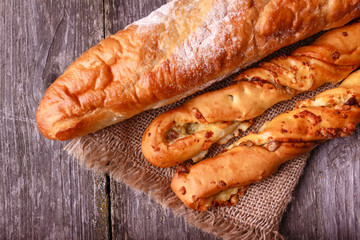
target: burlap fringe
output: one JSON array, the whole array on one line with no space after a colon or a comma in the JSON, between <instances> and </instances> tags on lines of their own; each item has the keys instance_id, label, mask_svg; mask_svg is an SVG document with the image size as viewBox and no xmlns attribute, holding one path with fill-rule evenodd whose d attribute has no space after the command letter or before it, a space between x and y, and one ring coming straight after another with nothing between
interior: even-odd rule
<instances>
[{"instance_id":1,"label":"burlap fringe","mask_svg":"<svg viewBox=\"0 0 360 240\"><path fill-rule=\"evenodd\" d=\"M190 225L197 227L203 231L224 239L284 239L282 235L278 232L273 230L259 227L250 223L242 222L240 226L235 224L228 219L221 217L216 217L211 211L205 212L198 212L188 209L177 197L172 191L170 187L170 182L166 182L156 173L146 169L139 170L136 162L129 158L121 159L116 153L110 154L98 143L89 138L84 140L81 137L70 142L65 148L67 152L77 158L80 162L80 164L96 172L108 174L114 179L124 183L135 189L143 191L153 198L164 207L169 207L176 215L184 217Z\"/></svg>"}]
</instances>

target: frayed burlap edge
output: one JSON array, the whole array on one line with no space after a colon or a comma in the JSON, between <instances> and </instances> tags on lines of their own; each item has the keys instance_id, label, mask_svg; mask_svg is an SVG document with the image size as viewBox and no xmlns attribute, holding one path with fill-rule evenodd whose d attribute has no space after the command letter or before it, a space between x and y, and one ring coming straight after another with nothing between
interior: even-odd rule
<instances>
[{"instance_id":1,"label":"frayed burlap edge","mask_svg":"<svg viewBox=\"0 0 360 240\"><path fill-rule=\"evenodd\" d=\"M115 168L107 166L103 166L101 162L108 162L108 159L114 159L119 158L108 152L97 142L91 139L85 139L79 138L70 142L65 148L67 152L77 158L83 166L96 172L107 173L115 180L123 182L133 188L138 190L143 191L164 207L168 207L177 215L185 218L189 224L198 228L203 231L225 239L284 239L282 235L277 231L273 229L269 229L242 221L241 226L228 219L221 217L217 217L211 212L199 212L188 209L178 198L172 191L170 187L170 182L164 184L164 178L152 170L142 169L137 168L135 161L131 159L117 159L122 162ZM282 212L284 212L288 204L291 200L291 192L289 198L285 200ZM298 180L302 172L303 166L301 170L295 178ZM297 182L297 180L294 184L294 188ZM282 214L280 214L280 222ZM113 166L116 164L110 164Z\"/></svg>"}]
</instances>

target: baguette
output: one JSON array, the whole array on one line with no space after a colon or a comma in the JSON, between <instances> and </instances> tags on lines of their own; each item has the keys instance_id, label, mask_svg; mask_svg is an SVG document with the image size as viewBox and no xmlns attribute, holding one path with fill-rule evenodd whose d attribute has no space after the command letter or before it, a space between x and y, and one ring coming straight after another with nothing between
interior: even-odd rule
<instances>
[{"instance_id":1,"label":"baguette","mask_svg":"<svg viewBox=\"0 0 360 240\"><path fill-rule=\"evenodd\" d=\"M285 46L323 30L340 26L360 16L359 0L334 0L330 1L320 0L239 0L235 1L225 0L174 0L155 11L147 17L108 37L82 55L49 87L40 103L36 116L38 128L43 135L51 139L64 140L82 136L131 117L145 110L166 105L191 94L209 85Z\"/></svg>"},{"instance_id":2,"label":"baguette","mask_svg":"<svg viewBox=\"0 0 360 240\"><path fill-rule=\"evenodd\" d=\"M238 191L241 195L248 185L262 180L275 173L280 165L290 160L310 151L321 142L337 137L344 137L352 134L360 120L360 70L352 74L337 88L322 92L313 98L298 102L295 108L278 116L263 126L258 134L250 134L240 139L230 146L222 153L213 158L207 159L192 166L181 166L175 174L171 183L171 188L175 193L188 207L203 211L212 206L223 205L231 205L236 203L238 199Z\"/></svg>"},{"instance_id":3,"label":"baguette","mask_svg":"<svg viewBox=\"0 0 360 240\"><path fill-rule=\"evenodd\" d=\"M196 161L204 157L209 147L215 142L224 143L237 132L236 129L246 130L251 124L251 120L278 102L289 99L299 93L315 89L325 83L335 83L342 80L360 65L360 21L346 26L331 30L320 37L311 45L299 48L287 56L278 57L268 62L263 62L260 66L248 70L238 75L235 79L234 85L223 89L203 94L192 99L184 105L160 115L152 122L144 133L142 140L142 152L146 159L155 166L162 167L170 167L190 159Z\"/></svg>"}]
</instances>

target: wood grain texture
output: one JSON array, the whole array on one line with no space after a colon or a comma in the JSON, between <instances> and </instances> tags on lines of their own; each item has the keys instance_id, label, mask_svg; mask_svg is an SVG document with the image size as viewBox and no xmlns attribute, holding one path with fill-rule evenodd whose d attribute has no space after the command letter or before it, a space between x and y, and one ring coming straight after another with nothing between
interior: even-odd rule
<instances>
[{"instance_id":1,"label":"wood grain texture","mask_svg":"<svg viewBox=\"0 0 360 240\"><path fill-rule=\"evenodd\" d=\"M293 202L289 205L288 210L282 221L281 232L290 239L360 239L360 186L358 185L360 176L360 127L358 126L355 134L345 138L339 138L326 142L314 150L308 162L295 193Z\"/></svg>"},{"instance_id":2,"label":"wood grain texture","mask_svg":"<svg viewBox=\"0 0 360 240\"><path fill-rule=\"evenodd\" d=\"M170 209L165 209L149 197L143 193L130 188L124 184L116 182L111 182L111 208L112 230L112 239L176 239L183 240L187 239L192 240L206 239L207 240L216 239L215 237L200 230L194 227L189 226L183 218L175 216Z\"/></svg>"},{"instance_id":3,"label":"wood grain texture","mask_svg":"<svg viewBox=\"0 0 360 240\"><path fill-rule=\"evenodd\" d=\"M47 140L38 133L35 120L35 110L45 90L65 69L81 53L103 37L103 19L102 0L96 1L24 1L2 0L0 4L1 23L0 28L1 73L0 84L0 153L1 158L0 173L0 239L96 239L107 238L109 231L105 189L106 179L81 168L75 159L71 158L62 150L64 143Z\"/></svg>"}]
</instances>

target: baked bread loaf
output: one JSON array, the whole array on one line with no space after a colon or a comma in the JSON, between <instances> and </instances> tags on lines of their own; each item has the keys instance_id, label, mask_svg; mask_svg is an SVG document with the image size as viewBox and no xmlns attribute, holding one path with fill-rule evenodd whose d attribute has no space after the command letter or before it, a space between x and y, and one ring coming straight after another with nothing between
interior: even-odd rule
<instances>
[{"instance_id":1,"label":"baked bread loaf","mask_svg":"<svg viewBox=\"0 0 360 240\"><path fill-rule=\"evenodd\" d=\"M337 88L322 92L313 98L298 102L295 108L276 117L271 121L263 125L262 129L256 134L250 134L240 139L226 149L220 154L212 158L204 160L192 166L181 166L175 174L172 180L171 187L176 194L188 207L203 211L212 206L236 204L238 197L238 190L241 195L249 184L263 180L275 172L281 164L310 151L318 144L332 138L348 136L353 133L360 120L360 70L352 74Z\"/></svg>"},{"instance_id":2,"label":"baked bread loaf","mask_svg":"<svg viewBox=\"0 0 360 240\"><path fill-rule=\"evenodd\" d=\"M170 167L189 159L198 160L204 157L209 147L215 142L224 143L239 131L237 129L246 130L251 124L251 119L255 118L273 105L281 101L286 100L301 92L315 89L325 83L335 83L342 80L360 65L360 21L352 24L332 30L319 37L312 45L299 48L287 56L278 57L268 62L264 62L258 67L250 69L238 75L235 79L234 85L223 89L203 94L192 99L184 105L160 115L149 126L142 137L142 152L146 159L154 165L161 167Z\"/></svg>"},{"instance_id":3,"label":"baked bread loaf","mask_svg":"<svg viewBox=\"0 0 360 240\"><path fill-rule=\"evenodd\" d=\"M121 121L145 110L166 105L195 92L262 58L278 49L323 30L341 26L360 15L359 0L240 0L236 1L222 0L174 0L155 11L147 17L108 37L82 55L49 87L40 103L36 117L39 130L45 136L51 139L66 140L84 135Z\"/></svg>"}]
</instances>

